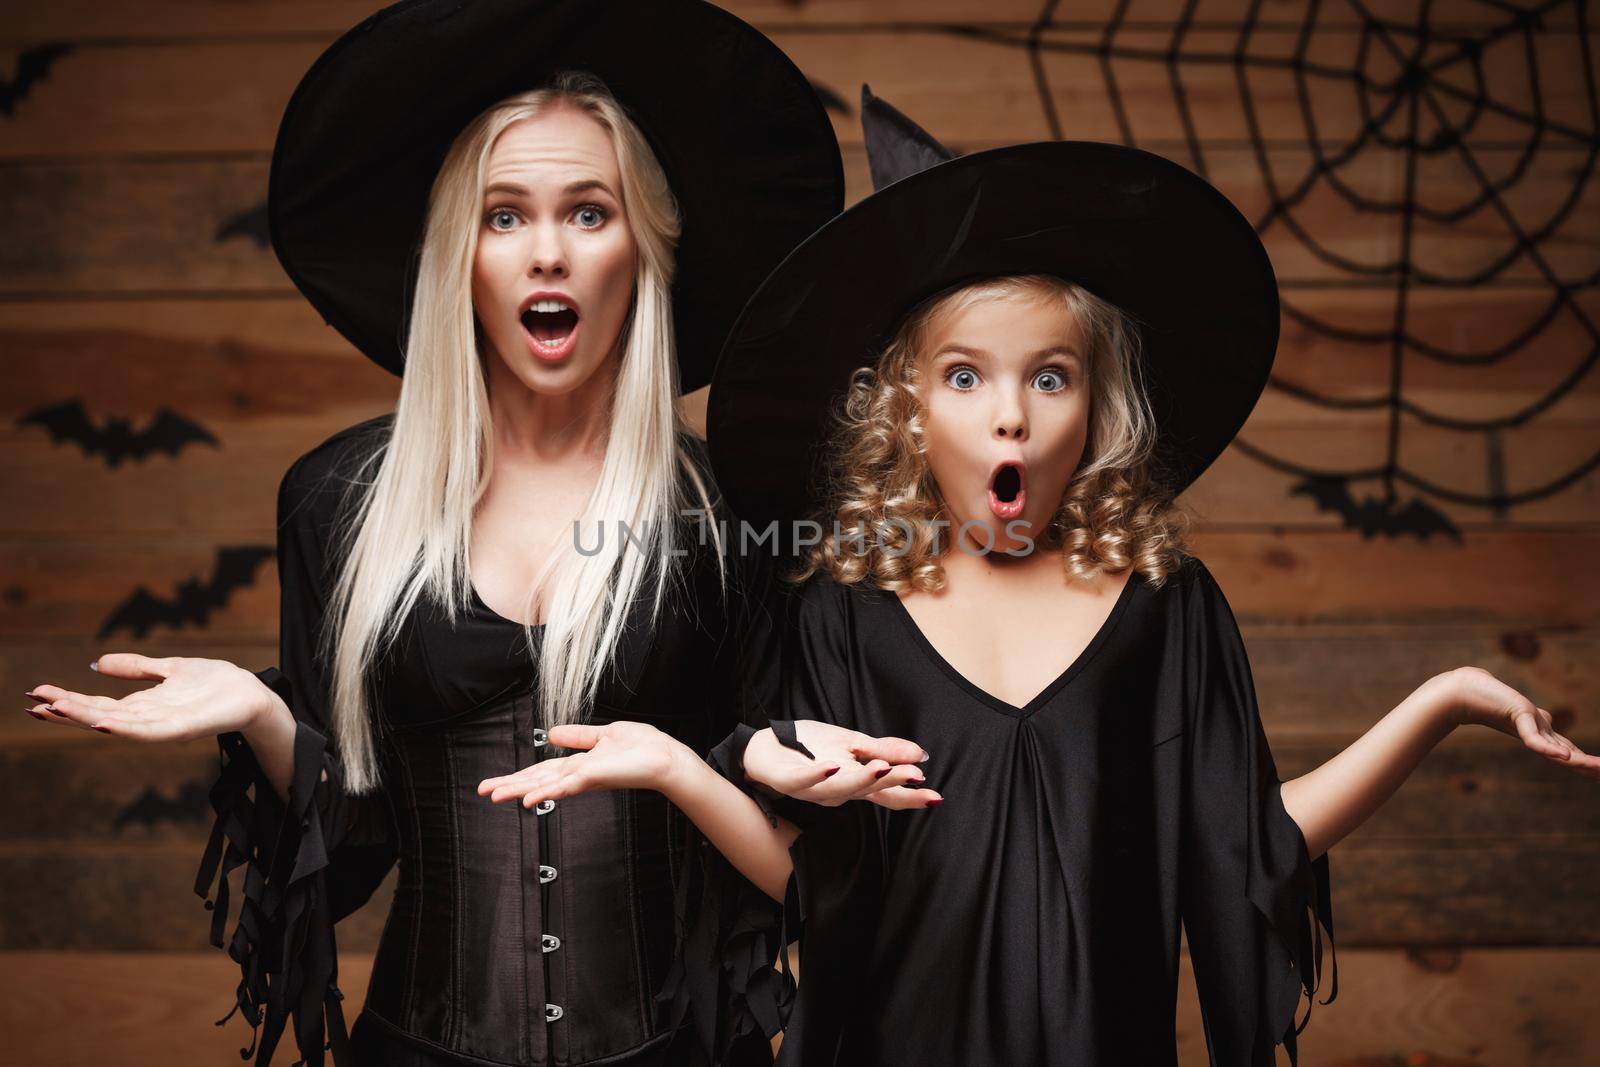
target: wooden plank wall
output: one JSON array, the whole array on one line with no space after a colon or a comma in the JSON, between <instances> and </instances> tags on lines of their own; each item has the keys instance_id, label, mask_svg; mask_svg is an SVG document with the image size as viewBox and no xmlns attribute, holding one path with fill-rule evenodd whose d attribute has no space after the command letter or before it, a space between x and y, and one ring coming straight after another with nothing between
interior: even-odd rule
<instances>
[{"instance_id":1,"label":"wooden plank wall","mask_svg":"<svg viewBox=\"0 0 1600 1067\"><path fill-rule=\"evenodd\" d=\"M397 383L352 352L292 290L264 244L261 216L274 125L295 82L323 47L372 8L354 0L148 0L144 3L0 1L0 74L13 79L27 53L49 70L0 109L0 422L0 688L19 694L39 680L93 688L88 661L110 647L220 656L258 667L274 659L276 594L268 560L202 625L102 628L137 590L170 599L184 581L210 581L221 549L271 545L274 485L292 458L339 428L389 408ZM1196 541L1240 616L1281 773L1289 777L1325 759L1436 671L1481 664L1535 698L1581 744L1600 749L1598 475L1502 513L1431 499L1462 537L1361 536L1290 488L1297 479L1232 448L1188 495L1204 521ZM1340 996L1301 1037L1305 1065L1592 1063L1600 940L1600 812L1594 790L1482 730L1452 737L1379 816L1335 850L1332 861L1342 957ZM114 1046L125 1063L153 1063L211 1047L231 1063L244 1031L210 1029L233 985L190 889L214 749L208 743L139 750L86 732L44 728L19 713L0 720L0 1011L8 1062L96 1063ZM1572 204L1559 233L1479 287L1420 286L1410 293L1412 333L1448 351L1492 351L1552 309L1549 278L1593 278L1600 235L1584 48L1597 43L1571 4L1552 4L1537 35L1481 53L1490 98L1464 136L1513 216L1531 225ZM768 31L842 107L835 110L853 201L869 188L853 105L863 80L962 151L1051 135L1036 73L1012 43L1040 13L1041 0L740 0L728 6ZM1355 210L1322 182L1266 233L1289 307L1277 371L1286 380L1348 398L1389 388L1390 350L1359 335L1389 329L1394 291L1355 283L1334 257L1375 264L1401 251L1395 215ZM1363 121L1355 83L1324 78L1304 111L1291 65L1252 65L1247 83L1263 142L1257 150L1232 66L1203 60L1180 69L1207 173L1253 219L1284 194L1319 146L1336 151ZM1041 71L1065 136L1119 139L1109 68L1137 144L1195 163L1166 62L1182 0L1137 0L1125 9L1114 58L1092 50L1120 3L1062 2ZM1495 441L1404 418L1401 463L1422 478L1469 493L1542 484L1600 448L1600 381L1588 374L1558 401ZM1593 358L1600 301L1591 281L1513 358L1486 366L1407 358L1403 395L1419 408L1479 419L1531 406ZM1319 469L1372 466L1385 456L1386 410L1329 410L1270 390L1242 437L1265 452ZM202 426L217 442L110 464L18 421L39 408L76 401L97 424L125 418L140 428L165 407ZM1314 10L1316 64L1393 78L1380 53L1363 56L1357 4L1275 0L1259 8L1250 54L1286 58ZM1494 202L1447 222L1419 219L1410 251L1424 271L1468 275L1515 247ZM1202 0L1180 45L1185 56L1228 56L1254 6L1245 0ZM1419 202L1443 212L1472 199L1479 184L1445 153L1429 153L1418 172ZM1383 200L1404 188L1404 154L1369 150L1338 172L1357 190ZM340 928L357 991L386 905L383 898ZM1501 4L1433 4L1434 19L1459 36L1479 35L1508 18ZM1187 984L1183 1001L1184 1063L1204 1063L1204 1041ZM1367 3L1404 38L1419 9L1407 0ZM1531 154L1528 115L1538 104L1548 127ZM1306 325L1308 318L1339 325L1340 339Z\"/></svg>"}]
</instances>

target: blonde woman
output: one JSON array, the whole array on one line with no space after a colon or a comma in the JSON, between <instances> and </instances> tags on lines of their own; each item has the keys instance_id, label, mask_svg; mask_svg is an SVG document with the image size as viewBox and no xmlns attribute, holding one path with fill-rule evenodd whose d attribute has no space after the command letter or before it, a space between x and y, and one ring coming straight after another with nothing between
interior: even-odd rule
<instances>
[{"instance_id":1,"label":"blonde woman","mask_svg":"<svg viewBox=\"0 0 1600 1067\"><path fill-rule=\"evenodd\" d=\"M542 760L549 724L640 718L703 753L743 718L761 722L778 664L758 567L722 543L703 453L677 416L677 392L702 384L731 319L767 268L840 206L842 179L831 125L809 85L776 47L738 19L699 1L421 2L386 8L340 39L313 66L289 103L275 148L269 201L273 244L290 277L324 317L368 356L404 376L396 413L338 434L300 459L283 479L278 501L282 668L257 677L223 661L103 655L101 673L160 683L120 701L39 685L36 718L148 742L219 735L226 767L212 795L219 817L199 876L202 894L216 881L214 943L225 943L229 871L244 866L241 916L225 944L243 969L236 1002L257 1032L256 1063L269 1063L289 1023L306 1062L348 1065L766 1063L782 990L773 980L777 913L745 906L742 884L701 853L684 817L654 793L618 791L517 811L479 798L478 782ZM332 925L366 900L397 860L400 877L361 1016L346 1036ZM855 796L883 764L866 759L841 777Z\"/></svg>"}]
</instances>

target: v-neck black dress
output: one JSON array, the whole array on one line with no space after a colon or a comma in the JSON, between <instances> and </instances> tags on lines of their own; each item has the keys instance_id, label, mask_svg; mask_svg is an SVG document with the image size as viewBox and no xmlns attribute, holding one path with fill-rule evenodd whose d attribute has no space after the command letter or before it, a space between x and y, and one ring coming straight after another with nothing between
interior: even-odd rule
<instances>
[{"instance_id":1,"label":"v-neck black dress","mask_svg":"<svg viewBox=\"0 0 1600 1067\"><path fill-rule=\"evenodd\" d=\"M1259 718L1246 652L1228 604L1204 564L1192 557L1159 588L1133 574L1101 627L1072 664L1023 708L1012 705L975 686L938 653L894 593L815 578L801 592L787 712L881 735L912 737L930 752L926 780L947 799L934 810L894 812L860 802L835 808L779 803L805 830L792 848L797 873L792 886L803 919L798 998L780 1054L779 1064L1174 1065L1180 923L1187 935L1214 1065L1272 1065L1279 1040L1293 1053L1297 1003L1320 980L1321 926L1332 936L1327 857L1310 862L1302 833L1282 806L1275 768ZM731 740L716 756L734 779L739 745Z\"/></svg>"},{"instance_id":2,"label":"v-neck black dress","mask_svg":"<svg viewBox=\"0 0 1600 1067\"><path fill-rule=\"evenodd\" d=\"M225 943L229 871L242 866L243 902L227 947L243 969L236 999L248 1020L261 1025L257 1065L270 1061L289 1023L306 1062L321 1065L326 1041L337 1067L617 1065L771 1064L770 1043L785 993L771 967L778 945L779 909L706 847L684 815L653 790L604 790L526 809L477 796L477 784L552 755L536 712L537 669L523 625L495 614L476 594L454 621L426 597L408 614L370 679L381 780L377 792L350 797L330 723L330 672L319 642L344 528L390 433L384 418L341 433L295 463L280 489L281 671L264 672L298 720L290 800L283 804L239 734L219 738L227 764L211 796L219 816L196 885L202 895L218 882L212 940ZM702 754L741 722L762 723L776 696L778 610L767 610L774 587L759 558L719 554L690 529L683 560L657 615L641 596L585 721L648 721ZM346 1035L333 924L365 902L397 863L400 874L359 1020ZM702 443L683 437L685 488L692 469L710 485Z\"/></svg>"}]
</instances>

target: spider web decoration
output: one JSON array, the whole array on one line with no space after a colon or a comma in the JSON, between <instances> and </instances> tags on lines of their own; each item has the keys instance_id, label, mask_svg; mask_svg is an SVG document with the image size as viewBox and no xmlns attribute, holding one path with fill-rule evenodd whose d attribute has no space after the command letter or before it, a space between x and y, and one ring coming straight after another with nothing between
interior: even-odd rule
<instances>
[{"instance_id":1,"label":"spider web decoration","mask_svg":"<svg viewBox=\"0 0 1600 1067\"><path fill-rule=\"evenodd\" d=\"M1233 445L1255 460L1300 479L1289 492L1308 496L1366 537L1443 534L1460 541L1460 529L1425 497L1505 514L1513 507L1558 494L1600 465L1600 443L1570 469L1529 486L1506 486L1502 434L1530 423L1579 386L1600 358L1598 316L1578 299L1600 282L1592 253L1574 264L1574 218L1600 155L1600 113L1585 0L1558 0L1526 6L1500 0L1464 0L1407 7L1390 0L1309 0L1296 10L1275 3L1263 19L1264 0L1233 6L1226 21L1197 19L1200 0L1156 0L1159 18L1135 10L1135 0L1116 0L1107 19L1067 21L1060 0L1047 0L1030 27L944 26L938 31L1024 49L1052 137L1085 136L1063 125L1052 84L1051 57L1093 57L1122 143L1137 144L1119 69L1164 67L1189 167L1216 183L1191 96L1198 79L1208 114L1234 106L1267 201L1253 220L1259 234L1332 278L1282 281L1284 316L1312 334L1345 345L1373 346L1387 355L1388 387L1372 396L1337 395L1274 373L1268 388L1322 409L1380 412L1387 430L1383 461L1345 469L1314 469L1237 437ZM1436 410L1405 396L1406 370L1421 359L1465 370L1511 361L1542 337L1546 346L1574 350L1575 365L1544 393L1516 410L1474 417ZM1544 300L1508 338L1490 345L1442 344L1417 327L1419 295L1491 285L1540 292ZM1442 485L1407 468L1401 458L1404 431L1416 422L1475 439L1486 459L1487 492ZM1319 235L1306 217L1315 198L1356 214L1391 218L1398 252L1390 258L1361 258L1333 247L1341 234ZM1354 288L1390 297L1384 327L1377 329L1305 310L1298 290ZM1466 268L1459 253L1431 257L1417 239L1451 231L1471 233L1493 228L1499 247ZM1581 72L1582 86L1560 86L1581 114L1559 114L1549 107L1550 55L1568 49L1554 69ZM1375 160L1404 174L1399 191L1362 189L1358 171ZM1258 84L1265 77L1293 107L1264 124ZM1551 167L1535 163L1541 152L1561 153L1557 192L1531 197L1525 187L1550 179ZM1298 111L1297 161L1286 166L1279 138L1291 127ZM1354 121L1323 123L1330 100L1349 110L1354 95ZM1484 144L1487 128L1510 165L1496 165ZM1381 494L1357 500L1352 485L1376 481ZM1220 95L1231 73L1233 99Z\"/></svg>"}]
</instances>

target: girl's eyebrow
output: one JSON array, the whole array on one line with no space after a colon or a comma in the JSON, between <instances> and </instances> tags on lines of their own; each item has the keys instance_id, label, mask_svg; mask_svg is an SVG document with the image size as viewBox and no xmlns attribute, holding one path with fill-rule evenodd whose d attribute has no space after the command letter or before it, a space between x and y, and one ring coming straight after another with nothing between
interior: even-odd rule
<instances>
[{"instance_id":1,"label":"girl's eyebrow","mask_svg":"<svg viewBox=\"0 0 1600 1067\"><path fill-rule=\"evenodd\" d=\"M991 355L984 350L957 344L947 344L940 347L934 354L934 358L950 355L957 355L972 359L987 359Z\"/></svg>"},{"instance_id":2,"label":"girl's eyebrow","mask_svg":"<svg viewBox=\"0 0 1600 1067\"><path fill-rule=\"evenodd\" d=\"M940 347L934 354L934 359L949 355L956 355L971 359L991 359L991 354L985 350L959 344L947 344ZM1053 357L1067 358L1082 364L1082 359L1072 347L1059 345L1043 348L1029 354L1026 359L1031 362Z\"/></svg>"},{"instance_id":3,"label":"girl's eyebrow","mask_svg":"<svg viewBox=\"0 0 1600 1067\"><path fill-rule=\"evenodd\" d=\"M1034 352L1028 358L1032 360L1039 360L1053 357L1057 357L1070 359L1081 364L1083 360L1071 346L1052 346Z\"/></svg>"}]
</instances>

